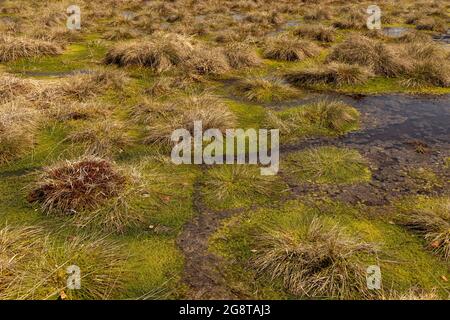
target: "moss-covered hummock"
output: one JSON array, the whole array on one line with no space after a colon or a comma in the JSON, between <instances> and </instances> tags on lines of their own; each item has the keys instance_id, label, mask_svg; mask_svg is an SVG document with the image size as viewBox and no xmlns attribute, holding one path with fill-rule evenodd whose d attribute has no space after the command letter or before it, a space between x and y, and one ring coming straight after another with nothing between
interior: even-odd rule
<instances>
[{"instance_id":1,"label":"moss-covered hummock","mask_svg":"<svg viewBox=\"0 0 450 320\"><path fill-rule=\"evenodd\" d=\"M354 207L326 200L321 202L299 201L289 201L277 209L261 208L230 219L224 225L211 239L211 250L225 257L231 264L228 280L232 287L242 290L252 298L312 298L305 295L293 294L281 277L271 277L270 273L260 272L254 267L249 267L249 263L260 255L266 253L260 251L260 236L267 232L277 232L292 237L301 243L305 232L314 218L327 228L339 227L343 237L359 243L363 242L375 245L377 250L371 253L357 254L352 258L365 267L372 265L380 265L382 276L382 290L364 298L384 298L394 294L401 294L409 292L411 288L419 288L428 292L437 292L442 298L446 298L448 286L445 280L449 275L448 265L432 255L422 250L422 241L389 220L373 218L368 214L369 210L364 207ZM363 298L364 291L343 291L347 298ZM326 264L311 272L319 273L329 265ZM339 298L333 295L316 296L313 298ZM292 255L289 259L301 259L301 256ZM301 287L301 281L309 281L302 278L297 285Z\"/></svg>"},{"instance_id":2,"label":"moss-covered hummock","mask_svg":"<svg viewBox=\"0 0 450 320\"><path fill-rule=\"evenodd\" d=\"M214 210L229 209L248 208L253 205L265 205L273 203L280 200L288 191L287 185L283 182L279 176L265 176L261 175L260 168L255 165L218 165L208 169L202 180L201 195L206 206Z\"/></svg>"},{"instance_id":3,"label":"moss-covered hummock","mask_svg":"<svg viewBox=\"0 0 450 320\"><path fill-rule=\"evenodd\" d=\"M282 169L287 175L298 183L307 182L322 184L348 184L360 182L368 182L371 178L371 173L366 160L355 150L343 148L329 147L320 147L314 149L288 154L282 162Z\"/></svg>"}]
</instances>

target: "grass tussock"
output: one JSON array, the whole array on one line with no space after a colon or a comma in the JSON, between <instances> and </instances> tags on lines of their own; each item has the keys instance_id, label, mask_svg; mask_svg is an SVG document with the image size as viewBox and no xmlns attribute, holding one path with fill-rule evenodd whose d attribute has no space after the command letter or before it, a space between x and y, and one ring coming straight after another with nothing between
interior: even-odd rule
<instances>
[{"instance_id":1,"label":"grass tussock","mask_svg":"<svg viewBox=\"0 0 450 320\"><path fill-rule=\"evenodd\" d=\"M443 257L446 261L450 260L450 201L443 201L437 205L429 208L416 209L401 215L399 219L400 224L420 235L425 239L430 249L437 254Z\"/></svg>"},{"instance_id":2,"label":"grass tussock","mask_svg":"<svg viewBox=\"0 0 450 320\"><path fill-rule=\"evenodd\" d=\"M145 93L150 95L154 97L159 97L172 95L177 90L189 93L196 91L198 85L204 83L205 80L199 75L192 73L188 74L182 74L174 76L167 76L165 75L157 78L150 87L145 90Z\"/></svg>"},{"instance_id":3,"label":"grass tussock","mask_svg":"<svg viewBox=\"0 0 450 320\"><path fill-rule=\"evenodd\" d=\"M0 77L0 103L5 103L14 99L20 96L26 96L30 98L39 94L42 89L42 86L39 81L35 80L25 79L9 74L2 74Z\"/></svg>"},{"instance_id":4,"label":"grass tussock","mask_svg":"<svg viewBox=\"0 0 450 320\"><path fill-rule=\"evenodd\" d=\"M336 28L341 29L347 29L360 30L366 27L367 16L365 14L363 10L356 8L342 8L342 12L339 17L334 21L332 25Z\"/></svg>"},{"instance_id":5,"label":"grass tussock","mask_svg":"<svg viewBox=\"0 0 450 320\"><path fill-rule=\"evenodd\" d=\"M116 64L120 66L135 65L140 66L149 67L158 72L166 71L185 62L189 58L193 51L194 47L189 39L183 36L175 34L157 33L150 38L142 40L137 40L118 44L108 51L105 58L105 63L110 64Z\"/></svg>"},{"instance_id":6,"label":"grass tussock","mask_svg":"<svg viewBox=\"0 0 450 320\"><path fill-rule=\"evenodd\" d=\"M55 26L43 28L40 26L30 32L33 38L38 40L61 44L65 46L67 44L72 43L83 40L82 34L78 32L74 32L70 30L66 27L64 21L63 23Z\"/></svg>"},{"instance_id":7,"label":"grass tussock","mask_svg":"<svg viewBox=\"0 0 450 320\"><path fill-rule=\"evenodd\" d=\"M108 89L121 90L128 81L126 74L118 70L93 70L92 72L84 73L77 73L69 77L57 86L48 88L49 91L59 98L66 99L71 99L81 101L85 101Z\"/></svg>"},{"instance_id":8,"label":"grass tussock","mask_svg":"<svg viewBox=\"0 0 450 320\"><path fill-rule=\"evenodd\" d=\"M286 171L292 177L301 182L309 182L321 184L348 184L360 182L365 182L371 180L371 174L366 160L355 150L343 148L329 147L318 147L320 148L310 149L305 151L289 154L286 158Z\"/></svg>"},{"instance_id":9,"label":"grass tussock","mask_svg":"<svg viewBox=\"0 0 450 320\"><path fill-rule=\"evenodd\" d=\"M354 85L365 84L374 74L368 69L362 66L344 63L338 63L334 62L328 64L304 69L302 70L286 73L284 77L287 82L299 87L304 86L311 86L325 84L339 86Z\"/></svg>"},{"instance_id":10,"label":"grass tussock","mask_svg":"<svg viewBox=\"0 0 450 320\"><path fill-rule=\"evenodd\" d=\"M246 98L247 100L257 102L277 102L292 98L299 96L299 91L298 91L282 81L282 80L274 78L272 79L258 76L246 79L239 81L235 87L238 94Z\"/></svg>"},{"instance_id":11,"label":"grass tussock","mask_svg":"<svg viewBox=\"0 0 450 320\"><path fill-rule=\"evenodd\" d=\"M389 292L388 294L384 294L381 298L383 300L405 300L409 301L424 300L439 300L439 297L435 290L429 290L429 291L421 289L416 288L412 288L407 291L402 293L394 292Z\"/></svg>"},{"instance_id":12,"label":"grass tussock","mask_svg":"<svg viewBox=\"0 0 450 320\"><path fill-rule=\"evenodd\" d=\"M408 67L408 61L400 57L399 53L392 48L378 41L359 35L352 35L343 42L339 44L335 47L327 58L328 61L332 61L353 64L357 64L361 66L368 66L375 74L388 77L397 76L406 71Z\"/></svg>"},{"instance_id":13,"label":"grass tussock","mask_svg":"<svg viewBox=\"0 0 450 320\"><path fill-rule=\"evenodd\" d=\"M403 85L409 88L419 88L429 86L446 87L450 87L450 67L447 65L441 63L443 62L428 60L430 61L419 61L415 62L410 71L405 75L401 81L402 85Z\"/></svg>"},{"instance_id":14,"label":"grass tussock","mask_svg":"<svg viewBox=\"0 0 450 320\"><path fill-rule=\"evenodd\" d=\"M62 122L66 121L75 120L89 120L99 118L105 118L110 112L110 107L97 102L88 101L86 102L74 101L69 103L59 103L54 106L49 111L50 117L57 120Z\"/></svg>"},{"instance_id":15,"label":"grass tussock","mask_svg":"<svg viewBox=\"0 0 450 320\"><path fill-rule=\"evenodd\" d=\"M237 42L232 42L225 46L223 51L227 59L230 66L235 69L238 69L250 67L254 67L260 65L262 62L256 52L249 46L243 43Z\"/></svg>"},{"instance_id":16,"label":"grass tussock","mask_svg":"<svg viewBox=\"0 0 450 320\"><path fill-rule=\"evenodd\" d=\"M310 41L306 40L300 40L292 37L282 36L277 37L269 38L263 53L265 58L278 60L291 61L296 61L303 60L307 58L317 56L320 52L320 48L314 43Z\"/></svg>"},{"instance_id":17,"label":"grass tussock","mask_svg":"<svg viewBox=\"0 0 450 320\"><path fill-rule=\"evenodd\" d=\"M65 161L46 168L37 181L28 196L28 201L39 204L42 210L47 213L51 213L55 212L68 215L87 209L94 209L107 200L118 195L125 186L126 182L126 178L114 164L104 159L93 157L87 157L74 161Z\"/></svg>"},{"instance_id":18,"label":"grass tussock","mask_svg":"<svg viewBox=\"0 0 450 320\"><path fill-rule=\"evenodd\" d=\"M133 29L125 27L118 27L104 33L103 38L110 41L127 40L138 38L141 34L139 32Z\"/></svg>"},{"instance_id":19,"label":"grass tussock","mask_svg":"<svg viewBox=\"0 0 450 320\"><path fill-rule=\"evenodd\" d=\"M5 62L13 61L22 58L29 58L48 55L57 55L62 53L62 48L58 45L51 42L29 38L20 37L2 36L0 39L0 62L4 63Z\"/></svg>"},{"instance_id":20,"label":"grass tussock","mask_svg":"<svg viewBox=\"0 0 450 320\"><path fill-rule=\"evenodd\" d=\"M269 112L265 123L271 128L276 128L280 130L282 138L290 141L302 137L320 135L332 136L341 135L358 128L359 126L360 115L358 111L352 107L338 101L330 101L324 100L310 105L293 108L278 112Z\"/></svg>"},{"instance_id":21,"label":"grass tussock","mask_svg":"<svg viewBox=\"0 0 450 320\"><path fill-rule=\"evenodd\" d=\"M335 36L336 32L334 28L322 25L304 25L296 28L293 32L294 35L300 37L327 43L335 41Z\"/></svg>"},{"instance_id":22,"label":"grass tussock","mask_svg":"<svg viewBox=\"0 0 450 320\"><path fill-rule=\"evenodd\" d=\"M8 162L21 156L32 148L35 142L35 135L40 117L40 113L34 109L21 105L19 105L21 101L14 101L6 104L0 105L0 164Z\"/></svg>"},{"instance_id":23,"label":"grass tussock","mask_svg":"<svg viewBox=\"0 0 450 320\"><path fill-rule=\"evenodd\" d=\"M208 74L221 74L229 70L230 68L227 58L219 48L211 48L196 44L189 38L178 34L158 32L148 38L118 44L108 51L104 60L105 64L115 64L121 66L127 66L132 65L150 68L156 72L160 73L179 67L187 72L194 72L201 75Z\"/></svg>"},{"instance_id":24,"label":"grass tussock","mask_svg":"<svg viewBox=\"0 0 450 320\"><path fill-rule=\"evenodd\" d=\"M126 274L124 267L127 257L121 246L114 242L107 240L103 237L87 236L77 236L68 238L62 241L53 240L49 233L39 226L9 226L0 228L0 300L10 299L105 299L112 298L124 289L124 278ZM81 273L81 288L76 291L66 287L68 275L65 270L72 265L79 266Z\"/></svg>"},{"instance_id":25,"label":"grass tussock","mask_svg":"<svg viewBox=\"0 0 450 320\"><path fill-rule=\"evenodd\" d=\"M287 291L295 295L314 298L324 298L347 299L358 297L366 297L370 295L367 287L365 266L357 257L362 254L371 254L376 252L376 248L372 243L360 242L346 236L340 226L328 227L318 218L313 218L302 234L296 235L274 230L263 230L256 238L256 254L250 263L258 275L264 275L273 280L280 280Z\"/></svg>"},{"instance_id":26,"label":"grass tussock","mask_svg":"<svg viewBox=\"0 0 450 320\"><path fill-rule=\"evenodd\" d=\"M11 101L17 97L21 97L30 102L34 103L36 107L47 109L50 107L56 107L63 103L69 103L70 100L86 101L109 89L120 91L128 81L126 74L118 70L94 70L87 72L78 72L65 78L60 81L25 79L7 74L0 76L0 103Z\"/></svg>"},{"instance_id":27,"label":"grass tussock","mask_svg":"<svg viewBox=\"0 0 450 320\"><path fill-rule=\"evenodd\" d=\"M273 202L277 200L283 192L287 190L287 186L276 176L262 176L257 165L221 165L210 168L207 172L201 184L203 197L205 202L209 208L217 210L236 208L247 208L254 204L260 205Z\"/></svg>"},{"instance_id":28,"label":"grass tussock","mask_svg":"<svg viewBox=\"0 0 450 320\"><path fill-rule=\"evenodd\" d=\"M193 72L200 75L218 75L223 74L230 70L230 66L228 62L228 59L222 50L218 48L210 48L201 46L197 46L188 60L185 62L184 66L188 72Z\"/></svg>"},{"instance_id":29,"label":"grass tussock","mask_svg":"<svg viewBox=\"0 0 450 320\"><path fill-rule=\"evenodd\" d=\"M146 143L155 143L172 144L171 135L174 130L183 128L193 133L194 125L194 121L201 121L203 130L212 129L220 129L223 133L227 129L235 128L236 120L234 115L222 101L215 96L208 94L201 94L179 99L171 103L163 104L160 109L157 104L139 105L135 114L138 118L145 119L147 127Z\"/></svg>"},{"instance_id":30,"label":"grass tussock","mask_svg":"<svg viewBox=\"0 0 450 320\"><path fill-rule=\"evenodd\" d=\"M412 61L411 66L403 77L401 83L407 87L416 88L427 86L450 87L450 66L448 63L448 53L440 46L435 43L429 41L427 42L415 42L406 44L404 50L406 55L408 55Z\"/></svg>"},{"instance_id":31,"label":"grass tussock","mask_svg":"<svg viewBox=\"0 0 450 320\"><path fill-rule=\"evenodd\" d=\"M447 23L444 19L440 19L432 17L422 17L415 22L416 28L418 30L433 31L442 33L446 33L448 29L448 27Z\"/></svg>"},{"instance_id":32,"label":"grass tussock","mask_svg":"<svg viewBox=\"0 0 450 320\"><path fill-rule=\"evenodd\" d=\"M304 19L307 21L315 21L328 20L332 19L332 14L329 9L324 6L319 4L318 6L307 10L304 15Z\"/></svg>"},{"instance_id":33,"label":"grass tussock","mask_svg":"<svg viewBox=\"0 0 450 320\"><path fill-rule=\"evenodd\" d=\"M67 138L70 141L76 143L81 143L84 147L86 154L102 157L110 157L121 153L132 144L132 140L127 131L127 127L123 123L109 120L101 120L103 121L88 123L73 131Z\"/></svg>"}]
</instances>

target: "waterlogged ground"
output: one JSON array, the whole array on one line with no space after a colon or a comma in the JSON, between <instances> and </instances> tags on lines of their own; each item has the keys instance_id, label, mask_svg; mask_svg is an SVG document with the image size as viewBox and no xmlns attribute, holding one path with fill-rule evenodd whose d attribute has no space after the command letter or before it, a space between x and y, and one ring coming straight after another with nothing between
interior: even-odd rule
<instances>
[{"instance_id":1,"label":"waterlogged ground","mask_svg":"<svg viewBox=\"0 0 450 320\"><path fill-rule=\"evenodd\" d=\"M265 108L280 110L294 106L298 107L319 99L339 99L355 107L361 112L363 120L361 129L339 138L312 138L284 145L281 149L281 175L290 188L283 196L290 199L297 199L308 206L319 206L322 201L331 201L332 205L344 205L355 206L351 210L365 210L382 219L391 219L392 204L402 200L415 202L422 195L439 198L448 196L450 177L448 158L450 154L450 95L437 96L392 94L368 96L362 95L346 95L319 93L312 93L302 99L269 105ZM197 298L248 298L255 297L241 287L239 271L229 270L223 266L233 262L235 258L226 261L211 252L211 247L220 247L219 252L227 252L221 246L235 246L230 237L228 228L239 228L240 219L248 219L248 215L255 211L260 210L260 206L251 206L250 211L240 208L225 210L211 210L202 200L201 190L198 184L194 203L198 215L186 225L178 242L186 257L185 281L190 285L193 296ZM357 150L370 162L371 176L370 181L352 184L321 184L296 181L283 172L284 165L283 158L287 155L311 148L319 148L326 146L333 146ZM257 297L272 297L273 292L256 294ZM216 233L225 220L225 227ZM209 241L212 235L214 239L211 245ZM442 283L444 288L448 288L447 283Z\"/></svg>"},{"instance_id":2,"label":"waterlogged ground","mask_svg":"<svg viewBox=\"0 0 450 320\"><path fill-rule=\"evenodd\" d=\"M344 297L332 296L310 296L293 293L280 278L257 272L253 260L262 252L258 245L259 234L271 228L292 236L305 228L303 219L318 218L327 225L342 227L346 235L362 241L376 244L379 249L376 254L362 255L363 266L376 265L381 266L383 289L381 294L372 298L390 298L413 292L431 294L434 299L448 299L450 292L450 272L448 260L432 250L436 248L419 234L404 227L399 221L399 216L418 211L441 210L448 213L450 206L450 91L449 87L427 86L412 89L404 86L395 78L376 77L361 85L328 86L322 85L299 89L294 97L275 102L251 102L236 91L236 84L243 78L256 75L266 78L281 76L286 72L307 67L323 60L334 43L327 45L320 56L292 62L263 59L262 65L248 70L234 70L219 76L203 77L193 85L193 92L205 90L221 99L236 118L238 128L266 128L268 114L284 115L320 101L340 101L359 111L361 120L358 126L338 136L323 132L282 137L280 149L280 172L274 177L262 177L255 166L219 165L175 165L169 160L170 150L143 143L143 128L133 122L131 110L145 99L153 99L149 91L159 78L174 76L174 71L158 74L146 67L125 67L105 66L102 61L106 53L117 41L102 39L103 26L96 32L84 33L58 56L21 59L0 64L1 72L54 85L80 74L93 74L99 68L124 71L129 79L122 91L109 89L93 97L91 101L113 111L107 115L107 120L120 122L133 142L110 158L124 168L140 168L149 180L153 194L145 195L137 207L146 214L144 221L121 232L104 231L100 226L78 226L65 216L47 215L26 200L30 187L43 168L61 160L75 159L84 153L84 145L67 141L70 134L92 120L61 121L50 117L39 127L31 150L13 161L0 165L0 220L1 224L40 225L59 241L80 233L99 234L120 244L127 254L125 283L119 290L111 292L107 298L156 299L250 299L367 298L356 294ZM281 34L308 22L292 17L268 31L268 35ZM382 29L386 36L396 38L410 32L413 26L393 23ZM166 103L181 94L174 89L159 100ZM350 30L338 30L335 43L339 43L347 36ZM246 19L246 14L232 13L232 21L241 22ZM161 22L161 30L171 31L174 23ZM196 22L204 22L209 16L200 14L195 17ZM208 35L195 37L207 43L212 41ZM434 39L445 47L446 35ZM48 298L62 298L59 292ZM159 206L152 207L153 195ZM127 12L128 19L133 19L132 12Z\"/></svg>"}]
</instances>

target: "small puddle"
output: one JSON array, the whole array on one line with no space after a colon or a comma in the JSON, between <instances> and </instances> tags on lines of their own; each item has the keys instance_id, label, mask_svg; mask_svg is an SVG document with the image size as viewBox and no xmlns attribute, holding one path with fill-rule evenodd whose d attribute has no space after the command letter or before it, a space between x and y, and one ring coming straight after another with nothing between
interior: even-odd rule
<instances>
[{"instance_id":1,"label":"small puddle","mask_svg":"<svg viewBox=\"0 0 450 320\"><path fill-rule=\"evenodd\" d=\"M309 104L324 100L338 100L353 106L361 112L363 125L362 130L349 134L358 140L358 135L362 143L375 140L385 140L396 141L406 139L419 139L431 144L444 144L450 146L450 94L444 95L417 95L395 94L373 95L353 95L336 93L306 92L304 96L296 99L279 102L261 103L254 103L232 93L231 89L238 79L228 79L223 81L228 98L236 101L259 105L272 110L280 110Z\"/></svg>"},{"instance_id":2,"label":"small puddle","mask_svg":"<svg viewBox=\"0 0 450 320\"><path fill-rule=\"evenodd\" d=\"M65 77L70 76L78 74L92 74L96 72L92 70L82 69L76 69L78 70L64 71L47 71L49 72L42 71L44 72L38 71L24 71L19 74L31 77L56 77L54 78Z\"/></svg>"},{"instance_id":3,"label":"small puddle","mask_svg":"<svg viewBox=\"0 0 450 320\"><path fill-rule=\"evenodd\" d=\"M267 35L272 36L278 35L279 34L291 28L299 26L301 23L297 20L289 20L285 23L280 27L279 27L275 30L268 33Z\"/></svg>"},{"instance_id":4,"label":"small puddle","mask_svg":"<svg viewBox=\"0 0 450 320\"><path fill-rule=\"evenodd\" d=\"M285 29L298 26L300 25L300 22L297 20L288 20L283 26L282 28Z\"/></svg>"},{"instance_id":5,"label":"small puddle","mask_svg":"<svg viewBox=\"0 0 450 320\"><path fill-rule=\"evenodd\" d=\"M382 29L382 33L386 36L394 38L398 38L403 36L410 32L409 28L401 27L386 27Z\"/></svg>"},{"instance_id":6,"label":"small puddle","mask_svg":"<svg viewBox=\"0 0 450 320\"><path fill-rule=\"evenodd\" d=\"M449 29L446 34L437 35L433 37L434 40L440 42L447 44L450 44L450 29Z\"/></svg>"},{"instance_id":7,"label":"small puddle","mask_svg":"<svg viewBox=\"0 0 450 320\"><path fill-rule=\"evenodd\" d=\"M346 95L334 93L313 93L304 98L284 103L282 108L280 108L281 104L274 105L274 108L279 110L283 108L305 105L325 99L342 101L358 109L361 113L363 121L363 130L348 134L356 140L360 137L362 143L376 140L385 141L393 141L419 139L431 144L443 144L450 147L450 95L435 96L429 95L406 95L398 94L376 95Z\"/></svg>"}]
</instances>

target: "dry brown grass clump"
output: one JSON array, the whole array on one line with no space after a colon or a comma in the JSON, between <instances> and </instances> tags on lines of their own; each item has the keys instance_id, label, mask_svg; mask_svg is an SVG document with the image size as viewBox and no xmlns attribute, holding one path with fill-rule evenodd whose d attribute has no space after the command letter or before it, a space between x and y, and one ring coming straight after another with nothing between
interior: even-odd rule
<instances>
[{"instance_id":1,"label":"dry brown grass clump","mask_svg":"<svg viewBox=\"0 0 450 320\"><path fill-rule=\"evenodd\" d=\"M105 58L105 63L110 64L116 64L120 66L135 65L149 67L158 72L166 71L185 62L192 54L194 47L189 39L179 35L173 34L157 33L150 38L142 40L137 40L130 42L120 43L109 50Z\"/></svg>"},{"instance_id":2,"label":"dry brown grass clump","mask_svg":"<svg viewBox=\"0 0 450 320\"><path fill-rule=\"evenodd\" d=\"M235 69L239 69L247 67L252 67L260 65L262 61L253 49L249 46L243 43L234 42L226 45L223 51L227 59L230 66Z\"/></svg>"},{"instance_id":3,"label":"dry brown grass clump","mask_svg":"<svg viewBox=\"0 0 450 320\"><path fill-rule=\"evenodd\" d=\"M365 297L369 295L366 282L366 269L358 259L358 255L376 252L373 244L356 241L347 237L339 227L326 227L318 218L314 218L307 227L303 234L299 235L289 234L283 231L265 230L256 237L256 256L251 262L258 275L265 275L274 280L281 280L285 289L289 292L298 296L346 299L360 297Z\"/></svg>"},{"instance_id":4,"label":"dry brown grass clump","mask_svg":"<svg viewBox=\"0 0 450 320\"><path fill-rule=\"evenodd\" d=\"M266 58L280 60L291 61L295 61L302 60L306 58L315 56L320 53L320 48L314 43L309 41L296 39L291 37L283 36L279 36L268 39L266 47L264 51L264 55Z\"/></svg>"},{"instance_id":5,"label":"dry brown grass clump","mask_svg":"<svg viewBox=\"0 0 450 320\"><path fill-rule=\"evenodd\" d=\"M145 93L155 97L158 97L166 95L173 95L175 91L180 90L188 92L194 92L197 84L204 82L202 76L192 73L184 73L174 76L167 76L165 75L158 78L155 81L150 87L145 90Z\"/></svg>"},{"instance_id":6,"label":"dry brown grass clump","mask_svg":"<svg viewBox=\"0 0 450 320\"><path fill-rule=\"evenodd\" d=\"M395 39L396 42L405 43L426 43L431 41L431 36L427 34L420 32L414 31L412 32L408 32L401 36Z\"/></svg>"},{"instance_id":7,"label":"dry brown grass clump","mask_svg":"<svg viewBox=\"0 0 450 320\"><path fill-rule=\"evenodd\" d=\"M38 203L44 212L50 213L55 212L65 214L72 214L87 209L94 209L107 200L118 195L124 187L126 183L126 177L116 168L114 164L104 159L93 157L84 157L79 160L73 161L65 161L46 168L34 186L28 197L29 202Z\"/></svg>"},{"instance_id":8,"label":"dry brown grass clump","mask_svg":"<svg viewBox=\"0 0 450 320\"><path fill-rule=\"evenodd\" d=\"M0 165L18 157L33 147L34 143L35 133L39 119L39 112L33 109L24 106L20 106L21 102L19 101L14 101L6 104L0 105Z\"/></svg>"},{"instance_id":9,"label":"dry brown grass clump","mask_svg":"<svg viewBox=\"0 0 450 320\"><path fill-rule=\"evenodd\" d=\"M260 102L276 102L299 96L299 92L298 91L282 81L282 80L274 78L268 78L257 76L258 77L253 77L239 81L235 87L238 94L242 95L247 99L251 101Z\"/></svg>"},{"instance_id":10,"label":"dry brown grass clump","mask_svg":"<svg viewBox=\"0 0 450 320\"><path fill-rule=\"evenodd\" d=\"M100 236L77 236L60 241L51 238L50 234L41 227L37 226L3 226L0 230L0 299L4 300L15 299L108 299L114 296L124 288L124 279L126 275L124 267L127 257L121 246ZM67 289L67 277L66 268L72 265L77 265L81 272L81 288L76 290Z\"/></svg>"},{"instance_id":11,"label":"dry brown grass clump","mask_svg":"<svg viewBox=\"0 0 450 320\"><path fill-rule=\"evenodd\" d=\"M81 143L84 145L86 154L98 156L107 156L109 157L124 151L126 147L131 146L132 140L127 131L127 127L122 123L116 121L106 120L98 122L91 122L83 125L68 135L68 140L72 142Z\"/></svg>"},{"instance_id":12,"label":"dry brown grass clump","mask_svg":"<svg viewBox=\"0 0 450 320\"><path fill-rule=\"evenodd\" d=\"M40 26L30 32L33 38L46 41L59 43L60 44L66 44L72 42L78 41L82 41L83 37L81 33L70 30L63 24L52 27L43 28Z\"/></svg>"},{"instance_id":13,"label":"dry brown grass clump","mask_svg":"<svg viewBox=\"0 0 450 320\"><path fill-rule=\"evenodd\" d=\"M201 75L210 74L222 74L230 69L227 59L222 50L215 48L211 48L193 44L189 38L179 35L171 33L157 33L149 38L144 40L140 40L119 44L108 51L105 59L105 63L110 64L116 64L120 66L134 65L152 68L155 72L162 72L170 70L178 66L188 72L193 72Z\"/></svg>"},{"instance_id":14,"label":"dry brown grass clump","mask_svg":"<svg viewBox=\"0 0 450 320\"><path fill-rule=\"evenodd\" d=\"M99 117L105 118L110 112L110 107L104 105L97 102L83 102L76 101L68 103L65 102L57 104L52 108L48 112L51 117L59 121L78 120L84 120L93 119Z\"/></svg>"},{"instance_id":15,"label":"dry brown grass clump","mask_svg":"<svg viewBox=\"0 0 450 320\"><path fill-rule=\"evenodd\" d=\"M450 66L443 61L434 60L428 60L426 61L416 61L413 65L409 71L404 77L404 79L400 82L407 87L414 88L418 88L431 85L441 87L450 87Z\"/></svg>"},{"instance_id":16,"label":"dry brown grass clump","mask_svg":"<svg viewBox=\"0 0 450 320\"><path fill-rule=\"evenodd\" d=\"M35 80L23 79L13 75L7 74L2 74L0 77L0 103L4 103L12 100L20 96L25 96L29 97L37 94L42 90L42 86L39 82Z\"/></svg>"},{"instance_id":17,"label":"dry brown grass clump","mask_svg":"<svg viewBox=\"0 0 450 320\"><path fill-rule=\"evenodd\" d=\"M333 42L335 39L335 28L322 25L303 25L296 28L293 33L297 36L323 42Z\"/></svg>"},{"instance_id":18,"label":"dry brown grass clump","mask_svg":"<svg viewBox=\"0 0 450 320\"><path fill-rule=\"evenodd\" d=\"M222 74L230 70L230 66L227 58L224 54L222 50L218 48L213 48L203 47L198 46L194 50L192 54L189 59L185 62L185 66L188 72L193 72L200 75L217 75Z\"/></svg>"},{"instance_id":19,"label":"dry brown grass clump","mask_svg":"<svg viewBox=\"0 0 450 320\"><path fill-rule=\"evenodd\" d=\"M398 53L392 48L378 41L359 35L352 35L342 43L336 46L326 60L371 67L375 74L386 76L397 76L407 70L408 66L408 61L403 57L401 58Z\"/></svg>"},{"instance_id":20,"label":"dry brown grass clump","mask_svg":"<svg viewBox=\"0 0 450 320\"><path fill-rule=\"evenodd\" d=\"M432 85L442 87L450 87L450 66L448 58L448 53L444 50L442 46L430 41L427 42L415 42L406 44L404 48L404 54L408 56L411 61L411 66L404 76L402 84L406 86L415 88L419 87Z\"/></svg>"},{"instance_id":21,"label":"dry brown grass clump","mask_svg":"<svg viewBox=\"0 0 450 320\"><path fill-rule=\"evenodd\" d=\"M332 11L327 8L321 5L318 6L309 10L305 13L304 18L306 20L318 21L323 20L328 20L332 19Z\"/></svg>"},{"instance_id":22,"label":"dry brown grass clump","mask_svg":"<svg viewBox=\"0 0 450 320\"><path fill-rule=\"evenodd\" d=\"M14 36L12 35L19 34L22 30L22 25L19 20L11 19L0 19L0 32L5 35L9 35Z\"/></svg>"},{"instance_id":23,"label":"dry brown grass clump","mask_svg":"<svg viewBox=\"0 0 450 320\"><path fill-rule=\"evenodd\" d=\"M334 23L333 21L333 26L339 29L354 29L358 30L366 27L366 23L367 17L364 12L361 8L347 7L342 8L338 19Z\"/></svg>"},{"instance_id":24,"label":"dry brown grass clump","mask_svg":"<svg viewBox=\"0 0 450 320\"><path fill-rule=\"evenodd\" d=\"M215 41L219 43L226 43L235 42L240 43L239 41L241 37L236 31L230 30L225 30L217 33L215 37Z\"/></svg>"},{"instance_id":25,"label":"dry brown grass clump","mask_svg":"<svg viewBox=\"0 0 450 320\"><path fill-rule=\"evenodd\" d=\"M306 69L289 73L285 75L286 81L297 86L310 86L320 84L331 84L339 86L365 84L372 75L371 71L362 66L343 63L331 63L326 65Z\"/></svg>"},{"instance_id":26,"label":"dry brown grass clump","mask_svg":"<svg viewBox=\"0 0 450 320\"><path fill-rule=\"evenodd\" d=\"M104 33L103 38L107 40L115 41L120 40L125 40L134 39L140 36L140 33L132 28L119 27L108 31Z\"/></svg>"},{"instance_id":27,"label":"dry brown grass clump","mask_svg":"<svg viewBox=\"0 0 450 320\"><path fill-rule=\"evenodd\" d=\"M447 261L450 259L450 202L445 202L440 205L426 210L416 210L403 215L400 218L400 223L404 226L424 237L427 242L430 249L434 252L440 255Z\"/></svg>"},{"instance_id":28,"label":"dry brown grass clump","mask_svg":"<svg viewBox=\"0 0 450 320\"><path fill-rule=\"evenodd\" d=\"M46 55L56 55L62 53L62 48L55 44L47 41L39 40L28 38L20 37L2 36L0 39L0 62L7 62L15 60L21 58L28 58Z\"/></svg>"},{"instance_id":29,"label":"dry brown grass clump","mask_svg":"<svg viewBox=\"0 0 450 320\"><path fill-rule=\"evenodd\" d=\"M236 123L235 116L221 100L215 96L208 94L202 94L180 99L172 103L164 104L159 109L159 105L151 105L146 108L140 110L138 117L144 117L147 121L147 135L146 142L151 143L156 143L172 144L171 138L172 132L176 129L184 128L193 134L194 125L194 121L202 121L203 131L212 128L221 130L223 133L227 129L233 129Z\"/></svg>"},{"instance_id":30,"label":"dry brown grass clump","mask_svg":"<svg viewBox=\"0 0 450 320\"><path fill-rule=\"evenodd\" d=\"M34 103L37 107L46 108L63 103L68 103L67 100L71 100L85 101L108 89L121 90L128 79L124 73L118 70L93 70L85 72L78 72L60 81L24 79L11 75L5 74L0 76L0 103L4 103L17 97L21 97Z\"/></svg>"},{"instance_id":31,"label":"dry brown grass clump","mask_svg":"<svg viewBox=\"0 0 450 320\"><path fill-rule=\"evenodd\" d=\"M440 300L439 296L436 292L436 290L432 290L428 291L421 289L416 288L412 288L407 291L403 293L393 292L389 292L388 294L384 294L381 298L383 300L407 300L411 301L416 300Z\"/></svg>"},{"instance_id":32,"label":"dry brown grass clump","mask_svg":"<svg viewBox=\"0 0 450 320\"><path fill-rule=\"evenodd\" d=\"M67 78L60 84L48 88L49 91L54 93L57 97L62 98L74 99L80 101L85 101L95 96L101 92L109 88L117 90L121 90L127 81L127 77L125 73L118 70L93 70L88 72L83 72L77 73Z\"/></svg>"}]
</instances>

